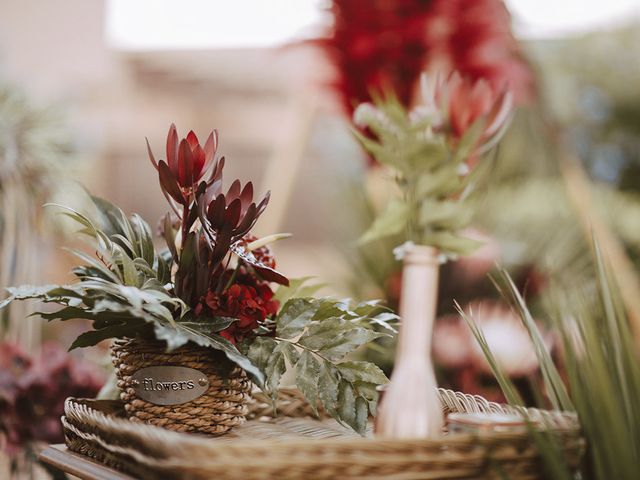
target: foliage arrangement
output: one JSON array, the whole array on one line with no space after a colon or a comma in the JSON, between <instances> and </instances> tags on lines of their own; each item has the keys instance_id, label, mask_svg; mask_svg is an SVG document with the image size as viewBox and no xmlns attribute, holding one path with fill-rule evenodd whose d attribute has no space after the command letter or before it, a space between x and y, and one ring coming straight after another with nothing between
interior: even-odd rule
<instances>
[{"instance_id":1,"label":"foliage arrangement","mask_svg":"<svg viewBox=\"0 0 640 480\"><path fill-rule=\"evenodd\" d=\"M403 233L405 240L438 248L443 255L452 256L469 253L479 246L478 242L457 233L469 224L473 213L468 200L480 171L476 166L482 156L488 154L497 143L508 125L512 106L512 96L508 90L497 92L483 80L472 82L455 73L447 79L437 78L431 82L425 75L422 79L423 103L409 112L394 98L378 99L375 105L362 103L354 113L354 120L357 125L370 130L375 135L375 140L356 132L364 147L383 165L391 169L402 196L391 200L360 240L364 243Z\"/></svg>"},{"instance_id":2,"label":"foliage arrangement","mask_svg":"<svg viewBox=\"0 0 640 480\"><path fill-rule=\"evenodd\" d=\"M553 408L577 411L588 445L586 460L579 475L588 480L637 478L637 467L640 462L640 432L637 427L640 422L640 364L629 321L624 312L619 293L596 242L594 247L595 289L564 290L557 288L557 295L552 305L551 321L558 333L562 348L560 368L556 367L535 324L524 300L506 272L502 274L501 291L511 302L529 333L539 360L544 386L538 393L542 397L545 393ZM507 376L501 371L481 331L470 316L460 311L471 328L509 402L522 405L522 399ZM551 437L540 436L535 439L544 458L550 478L568 480L576 477L567 468L558 452L558 446ZM567 373L565 383L561 371Z\"/></svg>"},{"instance_id":3,"label":"foliage arrangement","mask_svg":"<svg viewBox=\"0 0 640 480\"><path fill-rule=\"evenodd\" d=\"M80 232L91 239L96 249L95 257L80 251L73 251L84 263L72 270L77 282L67 285L10 288L11 297L0 305L30 298L61 305L58 311L39 313L46 320L90 319L94 329L81 334L70 348L90 346L107 339L127 337L153 338L166 341L169 351L190 342L219 350L246 371L256 384L271 391L275 399L280 378L287 364L295 368L297 384L314 407L319 402L333 416L360 432L364 431L366 417L375 411L375 386L386 381L384 374L373 364L349 362L345 357L363 344L393 332L391 323L396 318L375 302L352 306L348 301L295 297L296 292L305 291L297 282L276 296L272 284L289 285L289 280L279 272L267 244L283 235L257 239L249 233L268 204L269 193L255 202L252 182L243 185L236 179L225 193L221 187L225 157L217 157L218 137L214 130L202 147L193 131L180 141L173 124L167 136L166 160L156 160L148 143L148 155L158 173L161 189L171 209L162 219L160 230L168 248L157 252L149 225L137 215L128 218L122 211L105 200L92 197L96 208L96 219L67 207L63 213L81 225ZM387 327L387 333L374 331L380 323Z\"/></svg>"}]
</instances>

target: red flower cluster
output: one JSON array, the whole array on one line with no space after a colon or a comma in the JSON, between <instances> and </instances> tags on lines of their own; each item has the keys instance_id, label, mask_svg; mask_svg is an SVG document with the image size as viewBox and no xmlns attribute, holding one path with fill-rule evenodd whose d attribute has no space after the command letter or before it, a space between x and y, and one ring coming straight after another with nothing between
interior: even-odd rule
<instances>
[{"instance_id":1,"label":"red flower cluster","mask_svg":"<svg viewBox=\"0 0 640 480\"><path fill-rule=\"evenodd\" d=\"M62 439L62 428L60 422L65 399L70 396L92 398L97 394L104 380L97 370L85 362L75 362L72 357L56 344L44 344L40 355L34 358L30 357L16 345L9 343L0 343L0 441L8 454L15 454L30 442L39 441L58 444Z\"/></svg>"},{"instance_id":2,"label":"red flower cluster","mask_svg":"<svg viewBox=\"0 0 640 480\"><path fill-rule=\"evenodd\" d=\"M271 250L268 246L265 245L251 251L257 261L273 269L277 268L276 267L276 262ZM259 238L251 234L246 234L243 238L243 244L248 245L253 242Z\"/></svg>"},{"instance_id":3,"label":"red flower cluster","mask_svg":"<svg viewBox=\"0 0 640 480\"><path fill-rule=\"evenodd\" d=\"M334 20L332 30L327 38L318 39L316 44L320 46L336 69L333 85L339 94L347 113L351 115L355 106L360 103L371 100L370 91L392 90L404 105L409 105L420 74L424 67L426 50L425 41L425 26L429 18L431 0L332 0L330 8Z\"/></svg>"},{"instance_id":4,"label":"red flower cluster","mask_svg":"<svg viewBox=\"0 0 640 480\"><path fill-rule=\"evenodd\" d=\"M425 69L447 75L455 70L473 81L483 78L495 89L501 91L507 87L513 92L518 102L525 102L532 97L532 76L526 63L521 57L518 45L510 30L510 16L502 0L332 0L330 9L335 22L329 36L316 42L336 68L335 87L341 97L346 111L351 115L356 104L372 100L369 94L373 91L391 90L406 107L410 107L414 99L420 73Z\"/></svg>"},{"instance_id":5,"label":"red flower cluster","mask_svg":"<svg viewBox=\"0 0 640 480\"><path fill-rule=\"evenodd\" d=\"M426 66L428 70L441 72L445 74L455 71L472 80L485 79L494 90L502 91L508 88L514 96L517 103L528 103L534 95L533 75L521 54L519 46L511 31L511 17L502 0L433 0L425 30L425 45L428 51Z\"/></svg>"},{"instance_id":6,"label":"red flower cluster","mask_svg":"<svg viewBox=\"0 0 640 480\"><path fill-rule=\"evenodd\" d=\"M274 293L266 282L257 279L255 275L243 271L237 274L233 284L221 293L210 291L196 310L197 316L206 311L209 315L229 317L238 319L232 325L218 333L235 344L251 336L253 331L265 320L272 317L278 312L279 302L273 299ZM229 270L225 273L225 277L230 278L233 274L233 270Z\"/></svg>"}]
</instances>

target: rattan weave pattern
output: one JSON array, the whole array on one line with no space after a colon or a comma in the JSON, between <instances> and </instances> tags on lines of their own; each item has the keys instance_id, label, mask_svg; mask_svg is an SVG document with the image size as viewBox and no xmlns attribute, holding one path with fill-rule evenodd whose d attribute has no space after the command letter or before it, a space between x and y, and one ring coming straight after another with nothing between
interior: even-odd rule
<instances>
[{"instance_id":1,"label":"rattan weave pattern","mask_svg":"<svg viewBox=\"0 0 640 480\"><path fill-rule=\"evenodd\" d=\"M222 353L212 349L190 344L166 353L166 343L157 341L132 339L115 340L112 346L112 359L125 408L131 421L147 423L175 431L214 434L221 434L243 423L248 412L247 403L250 399L251 383L243 370L230 362ZM209 387L203 395L187 403L167 406L153 404L138 397L133 387L132 376L138 369L159 365L177 365L192 368L200 371L208 377Z\"/></svg>"},{"instance_id":2,"label":"rattan weave pattern","mask_svg":"<svg viewBox=\"0 0 640 480\"><path fill-rule=\"evenodd\" d=\"M527 433L459 434L447 434L436 440L397 440L359 437L333 421L308 418L281 417L267 421L254 419L221 437L208 437L180 434L152 426L132 423L114 415L112 405L108 412L100 402L68 399L63 420L68 447L72 450L112 464L140 478L193 479L221 478L254 480L315 478L322 479L390 478L395 479L467 478L533 480L544 478L539 455ZM534 419L541 421L557 436L569 465L576 466L584 449L578 422L574 414L529 409L527 413ZM511 407L488 402L483 398L440 389L439 394L446 412L493 411L513 411ZM288 415L306 415L307 411L300 396L294 391L284 389L281 396L290 409ZM263 400L250 404L250 410L259 415L267 413Z\"/></svg>"}]
</instances>

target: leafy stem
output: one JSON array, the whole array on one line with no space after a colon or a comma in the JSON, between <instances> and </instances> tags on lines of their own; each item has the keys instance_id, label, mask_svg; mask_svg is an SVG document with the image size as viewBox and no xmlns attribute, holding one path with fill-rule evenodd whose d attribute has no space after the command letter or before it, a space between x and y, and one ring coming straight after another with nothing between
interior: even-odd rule
<instances>
[{"instance_id":1,"label":"leafy stem","mask_svg":"<svg viewBox=\"0 0 640 480\"><path fill-rule=\"evenodd\" d=\"M296 341L294 341L288 340L277 336L276 335L275 340L288 343L294 346L298 347L311 353L315 355L325 361L325 362L332 363L329 359L317 351L303 345Z\"/></svg>"}]
</instances>

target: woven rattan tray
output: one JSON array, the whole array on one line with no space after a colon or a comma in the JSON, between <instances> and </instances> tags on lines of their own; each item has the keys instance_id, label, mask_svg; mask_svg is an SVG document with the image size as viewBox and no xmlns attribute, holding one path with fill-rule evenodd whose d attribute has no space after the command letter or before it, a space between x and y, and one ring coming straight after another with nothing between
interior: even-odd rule
<instances>
[{"instance_id":1,"label":"woven rattan tray","mask_svg":"<svg viewBox=\"0 0 640 480\"><path fill-rule=\"evenodd\" d=\"M270 407L258 398L251 406L253 419L224 436L216 437L171 432L154 426L134 423L123 418L122 403L116 402L68 399L65 405L64 427L67 445L72 450L143 479L285 479L388 478L401 479L488 478L533 479L544 478L539 456L527 433L448 434L437 440L393 440L362 438L329 419L320 420L308 417L309 409L295 390L283 390L279 418L272 418ZM584 449L578 422L573 414L529 409L531 419L544 422L557 435L569 465L576 466ZM441 389L439 393L445 412L467 412L476 411L511 412L511 407L489 402L482 398Z\"/></svg>"}]
</instances>

